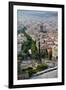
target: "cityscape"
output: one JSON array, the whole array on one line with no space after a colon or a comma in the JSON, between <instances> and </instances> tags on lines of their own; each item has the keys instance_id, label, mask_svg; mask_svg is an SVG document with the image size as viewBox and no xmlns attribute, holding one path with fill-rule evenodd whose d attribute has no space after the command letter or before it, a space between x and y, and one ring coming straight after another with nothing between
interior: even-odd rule
<instances>
[{"instance_id":1,"label":"cityscape","mask_svg":"<svg viewBox=\"0 0 66 90\"><path fill-rule=\"evenodd\" d=\"M58 76L58 13L54 11L45 11L29 10L18 10L17 13L17 64L18 66L17 75L18 73L17 78L18 80L27 79L33 79L50 78L57 78Z\"/></svg>"}]
</instances>

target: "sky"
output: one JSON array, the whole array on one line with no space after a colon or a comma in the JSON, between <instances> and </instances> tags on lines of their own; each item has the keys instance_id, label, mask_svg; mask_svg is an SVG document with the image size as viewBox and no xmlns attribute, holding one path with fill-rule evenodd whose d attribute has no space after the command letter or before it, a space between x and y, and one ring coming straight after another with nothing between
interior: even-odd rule
<instances>
[{"instance_id":1,"label":"sky","mask_svg":"<svg viewBox=\"0 0 66 90\"><path fill-rule=\"evenodd\" d=\"M18 10L17 13L18 17L25 16L33 16L37 17L35 16L40 17L50 17L57 16L59 14L57 12L49 11L41 11L29 10Z\"/></svg>"}]
</instances>

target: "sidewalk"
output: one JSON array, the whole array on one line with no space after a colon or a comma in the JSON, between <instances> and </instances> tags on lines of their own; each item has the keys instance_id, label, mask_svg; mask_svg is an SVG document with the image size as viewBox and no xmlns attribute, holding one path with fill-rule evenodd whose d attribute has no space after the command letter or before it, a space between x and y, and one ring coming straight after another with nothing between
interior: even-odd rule
<instances>
[{"instance_id":1,"label":"sidewalk","mask_svg":"<svg viewBox=\"0 0 66 90\"><path fill-rule=\"evenodd\" d=\"M58 69L57 65L56 67L51 68L38 72L31 77L31 78L37 76L48 72L53 71Z\"/></svg>"}]
</instances>

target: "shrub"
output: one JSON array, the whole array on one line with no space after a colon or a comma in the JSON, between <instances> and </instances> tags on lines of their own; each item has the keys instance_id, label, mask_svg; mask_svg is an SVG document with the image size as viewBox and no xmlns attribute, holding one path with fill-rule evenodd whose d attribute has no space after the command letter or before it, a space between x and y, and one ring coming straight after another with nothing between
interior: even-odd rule
<instances>
[{"instance_id":1,"label":"shrub","mask_svg":"<svg viewBox=\"0 0 66 90\"><path fill-rule=\"evenodd\" d=\"M39 71L43 70L48 68L48 65L46 64L41 64L37 66L36 70Z\"/></svg>"},{"instance_id":2,"label":"shrub","mask_svg":"<svg viewBox=\"0 0 66 90\"><path fill-rule=\"evenodd\" d=\"M30 77L37 72L48 68L48 65L46 64L41 64L37 66L36 69L31 68L33 67L29 67L25 69L22 70L25 72L27 71L29 75L29 77Z\"/></svg>"},{"instance_id":3,"label":"shrub","mask_svg":"<svg viewBox=\"0 0 66 90\"><path fill-rule=\"evenodd\" d=\"M30 77L35 73L33 69L32 70L28 70L29 76Z\"/></svg>"},{"instance_id":4,"label":"shrub","mask_svg":"<svg viewBox=\"0 0 66 90\"><path fill-rule=\"evenodd\" d=\"M29 75L30 78L35 72L36 74L36 69L31 68L33 67L28 67L28 68L21 70L25 72L27 71Z\"/></svg>"},{"instance_id":5,"label":"shrub","mask_svg":"<svg viewBox=\"0 0 66 90\"><path fill-rule=\"evenodd\" d=\"M28 67L27 70L29 74L29 78L30 77L35 73L36 73L36 70L31 67Z\"/></svg>"},{"instance_id":6,"label":"shrub","mask_svg":"<svg viewBox=\"0 0 66 90\"><path fill-rule=\"evenodd\" d=\"M25 70L32 70L34 68L31 67L29 67Z\"/></svg>"}]
</instances>

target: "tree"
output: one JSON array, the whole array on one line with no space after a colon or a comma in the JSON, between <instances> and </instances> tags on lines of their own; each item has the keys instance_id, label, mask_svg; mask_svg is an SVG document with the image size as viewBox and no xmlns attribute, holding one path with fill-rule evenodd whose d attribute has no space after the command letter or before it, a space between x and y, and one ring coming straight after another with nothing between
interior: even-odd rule
<instances>
[{"instance_id":1,"label":"tree","mask_svg":"<svg viewBox=\"0 0 66 90\"><path fill-rule=\"evenodd\" d=\"M41 58L48 58L48 54L47 49L41 49Z\"/></svg>"},{"instance_id":2,"label":"tree","mask_svg":"<svg viewBox=\"0 0 66 90\"><path fill-rule=\"evenodd\" d=\"M38 49L37 51L36 41L32 41L31 49L32 53L32 58L37 59L38 57L37 58L38 54L37 56L38 52L37 54Z\"/></svg>"},{"instance_id":3,"label":"tree","mask_svg":"<svg viewBox=\"0 0 66 90\"><path fill-rule=\"evenodd\" d=\"M24 26L23 28L19 29L17 33L19 34L22 33L23 33L28 29Z\"/></svg>"}]
</instances>

